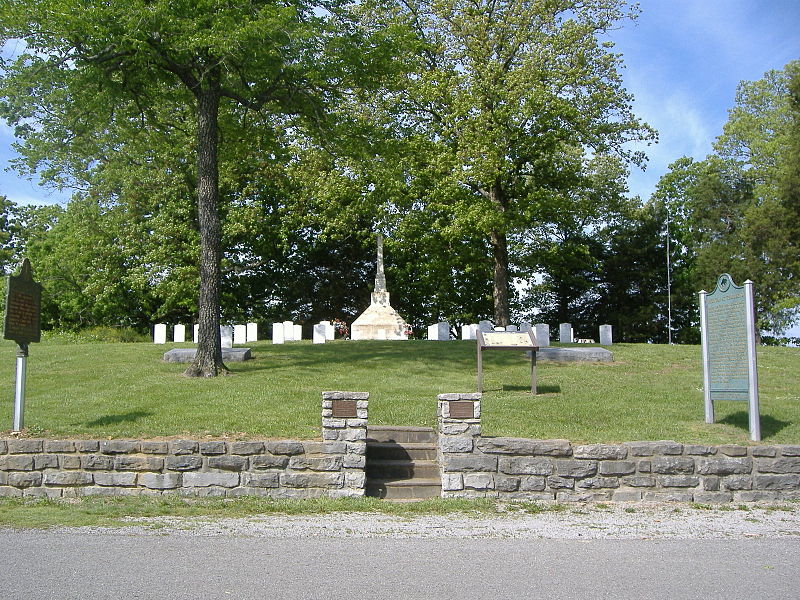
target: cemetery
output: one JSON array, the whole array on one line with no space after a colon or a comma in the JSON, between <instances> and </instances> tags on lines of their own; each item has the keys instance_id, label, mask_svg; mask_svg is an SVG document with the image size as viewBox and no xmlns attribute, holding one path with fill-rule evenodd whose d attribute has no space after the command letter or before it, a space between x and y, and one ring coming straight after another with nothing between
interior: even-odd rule
<instances>
[{"instance_id":1,"label":"cemetery","mask_svg":"<svg viewBox=\"0 0 800 600\"><path fill-rule=\"evenodd\" d=\"M627 180L659 133L636 114L610 34L628 17L621 2L585 4L415 5L346 3L329 11L302 4L281 15L259 5L157 6L139 16L117 2L75 7L70 19L37 3L16 2L1 23L7 48L0 75L3 124L16 135L14 168L75 195L62 206L21 206L0 195L6 298L0 372L14 387L13 414L0 414L12 428L0 438L0 496L61 499L95 495L300 498L369 496L409 500L432 497L494 498L503 500L744 502L800 499L800 418L798 353L783 336L798 316L800 262L793 248L800 221L796 199L800 113L793 102L800 70L796 62L737 88L735 109L707 160L677 156L649 199L631 192ZM86 339L93 327L128 333L130 343Z\"/></svg>"},{"instance_id":2,"label":"cemetery","mask_svg":"<svg viewBox=\"0 0 800 600\"><path fill-rule=\"evenodd\" d=\"M265 495L280 498L410 494L540 500L608 500L667 499L712 502L794 498L800 486L797 405L788 398L799 383L791 349L775 348L760 350L764 443L747 443L747 415L737 403L717 403L716 423L702 424L702 375L695 347L614 344L614 362L540 362L537 396L530 395L529 359L521 352L492 353L484 377L484 394L474 393L476 345L474 340L357 341L338 339L319 345L308 339L278 345L267 339L248 342L253 358L233 366L234 377L200 381L182 377L176 367L163 360L163 344L66 344L46 340L36 347L37 367L29 376L28 431L24 437L0 439L0 494L58 497L89 494ZM391 487L414 482L407 474L394 472L394 483L373 477L382 461L364 462L366 453L405 447L399 438L404 428L433 430L432 456L411 460L421 474L436 469L436 486ZM349 397L323 395L324 390L357 389L353 417L334 417L328 401ZM470 413L446 411L453 400L476 405ZM4 354L11 358L14 344L3 343ZM1 367L9 378L11 365L7 359ZM570 349L555 341L550 350ZM171 345L189 348L190 341Z\"/></svg>"}]
</instances>

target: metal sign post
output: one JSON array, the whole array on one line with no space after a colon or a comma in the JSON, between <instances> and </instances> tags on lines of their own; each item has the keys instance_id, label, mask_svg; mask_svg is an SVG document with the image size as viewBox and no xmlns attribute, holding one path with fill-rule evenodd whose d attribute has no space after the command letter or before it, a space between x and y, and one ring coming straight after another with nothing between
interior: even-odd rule
<instances>
[{"instance_id":1,"label":"metal sign post","mask_svg":"<svg viewBox=\"0 0 800 600\"><path fill-rule=\"evenodd\" d=\"M27 258L23 261L19 276L12 275L7 278L7 289L3 338L15 341L18 345L16 360L16 379L13 424L13 432L20 432L24 426L24 414L27 368L27 362L29 343L40 341L41 284L33 281L30 262Z\"/></svg>"}]
</instances>

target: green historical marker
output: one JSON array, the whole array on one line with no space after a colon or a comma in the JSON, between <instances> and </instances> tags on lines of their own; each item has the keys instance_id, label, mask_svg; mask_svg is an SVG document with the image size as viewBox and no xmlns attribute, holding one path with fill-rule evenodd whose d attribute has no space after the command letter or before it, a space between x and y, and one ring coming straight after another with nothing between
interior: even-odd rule
<instances>
[{"instance_id":1,"label":"green historical marker","mask_svg":"<svg viewBox=\"0 0 800 600\"><path fill-rule=\"evenodd\" d=\"M699 292L700 300L701 334L704 381L705 419L707 423L714 423L714 402L719 400L742 401L749 403L749 423L751 440L760 441L760 427L755 339L755 321L753 293L753 283L748 280L741 286L736 286L729 274L719 276L715 290L710 293L703 291Z\"/></svg>"},{"instance_id":2,"label":"green historical marker","mask_svg":"<svg viewBox=\"0 0 800 600\"><path fill-rule=\"evenodd\" d=\"M24 409L28 348L29 344L40 340L41 285L33 280L30 261L25 257L19 275L8 275L3 338L16 341L18 347L16 365L16 377L13 431L20 431L24 426Z\"/></svg>"}]
</instances>

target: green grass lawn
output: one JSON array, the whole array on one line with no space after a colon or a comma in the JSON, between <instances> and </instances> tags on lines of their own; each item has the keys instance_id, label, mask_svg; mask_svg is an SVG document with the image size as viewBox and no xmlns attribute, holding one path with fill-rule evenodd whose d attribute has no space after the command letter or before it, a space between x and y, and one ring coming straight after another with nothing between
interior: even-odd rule
<instances>
[{"instance_id":1,"label":"green grass lawn","mask_svg":"<svg viewBox=\"0 0 800 600\"><path fill-rule=\"evenodd\" d=\"M321 391L328 390L370 391L370 424L435 426L438 393L475 391L476 350L474 341L427 342L338 341L319 346L303 341L276 346L266 341L251 343L255 360L228 364L234 375L207 380L183 378L183 365L161 362L162 353L176 345L157 346L145 343L61 343L53 341L31 345L25 422L30 436L101 437L215 436L311 438L319 436ZM520 351L485 351L483 413L484 434L539 438L565 438L575 442L608 442L665 439L697 443L748 443L746 404L717 402L717 424L704 424L700 356L699 346L615 344L613 364L540 364L538 368L540 396L529 395L529 363ZM763 443L800 443L800 348L758 348ZM0 426L7 432L12 424L15 344L0 343L0 376L4 382Z\"/></svg>"}]
</instances>

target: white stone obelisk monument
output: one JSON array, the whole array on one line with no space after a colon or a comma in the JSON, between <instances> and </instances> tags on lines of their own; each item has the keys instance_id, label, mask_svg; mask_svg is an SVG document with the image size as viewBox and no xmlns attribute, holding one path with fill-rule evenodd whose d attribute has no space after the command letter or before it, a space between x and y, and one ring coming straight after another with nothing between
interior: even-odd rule
<instances>
[{"instance_id":1,"label":"white stone obelisk monument","mask_svg":"<svg viewBox=\"0 0 800 600\"><path fill-rule=\"evenodd\" d=\"M353 323L351 329L351 340L408 340L408 326L404 319L390 306L390 295L386 288L383 260L383 236L378 235L377 242L377 266L374 291L371 296L371 304Z\"/></svg>"}]
</instances>

